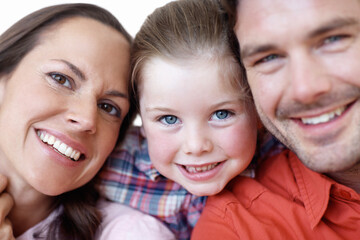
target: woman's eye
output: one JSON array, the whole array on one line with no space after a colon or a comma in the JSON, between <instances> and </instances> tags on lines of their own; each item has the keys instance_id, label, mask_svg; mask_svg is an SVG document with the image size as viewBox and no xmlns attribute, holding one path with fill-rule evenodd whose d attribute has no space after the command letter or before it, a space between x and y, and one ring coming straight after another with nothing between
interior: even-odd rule
<instances>
[{"instance_id":1,"label":"woman's eye","mask_svg":"<svg viewBox=\"0 0 360 240\"><path fill-rule=\"evenodd\" d=\"M172 115L166 115L168 116L164 116L160 118L160 122L161 122L168 125L172 125L178 123L179 119L178 121L178 118Z\"/></svg>"},{"instance_id":2,"label":"woman's eye","mask_svg":"<svg viewBox=\"0 0 360 240\"><path fill-rule=\"evenodd\" d=\"M106 103L102 103L98 104L98 107L107 113L114 116L120 117L120 111L114 106L110 104Z\"/></svg>"},{"instance_id":3,"label":"woman's eye","mask_svg":"<svg viewBox=\"0 0 360 240\"><path fill-rule=\"evenodd\" d=\"M57 73L50 73L50 77L56 81L58 83L68 88L71 88L71 83L69 79L65 76L61 74Z\"/></svg>"},{"instance_id":4,"label":"woman's eye","mask_svg":"<svg viewBox=\"0 0 360 240\"><path fill-rule=\"evenodd\" d=\"M212 118L215 119L221 120L226 119L229 117L230 117L231 113L227 110L220 110L216 111L213 115Z\"/></svg>"}]
</instances>

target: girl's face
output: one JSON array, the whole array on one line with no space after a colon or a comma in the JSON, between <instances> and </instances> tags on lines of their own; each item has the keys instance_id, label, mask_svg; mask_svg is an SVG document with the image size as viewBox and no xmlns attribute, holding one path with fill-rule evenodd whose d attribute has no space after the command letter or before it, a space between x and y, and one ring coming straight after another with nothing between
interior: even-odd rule
<instances>
[{"instance_id":1,"label":"girl's face","mask_svg":"<svg viewBox=\"0 0 360 240\"><path fill-rule=\"evenodd\" d=\"M113 148L116 142L121 123L129 108L127 93L127 82L129 63L129 44L122 35L115 30L101 23L91 19L78 17L66 20L52 27L41 36L40 44L25 56L13 73L0 79L0 172L11 178L11 183L18 181L27 184L44 194L55 195L77 188L89 181L101 167Z\"/></svg>"},{"instance_id":2,"label":"girl's face","mask_svg":"<svg viewBox=\"0 0 360 240\"><path fill-rule=\"evenodd\" d=\"M145 134L148 140L150 157L154 165L160 173L185 187L190 192L197 195L213 195L221 191L229 181L244 170L252 160L256 146L257 126L255 112L240 100L240 91L231 87L229 82L224 84L224 81L231 81L224 77L224 72L216 61L209 61L205 59L197 59L193 61L178 61L172 62L155 57L145 64L142 81L140 85L140 110Z\"/></svg>"}]
</instances>

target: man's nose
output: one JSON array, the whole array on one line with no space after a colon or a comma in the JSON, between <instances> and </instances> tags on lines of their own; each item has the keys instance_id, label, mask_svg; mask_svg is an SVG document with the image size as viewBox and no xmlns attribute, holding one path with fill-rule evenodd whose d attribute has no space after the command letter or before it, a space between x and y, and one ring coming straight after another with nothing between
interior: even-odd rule
<instances>
[{"instance_id":1,"label":"man's nose","mask_svg":"<svg viewBox=\"0 0 360 240\"><path fill-rule=\"evenodd\" d=\"M309 104L314 102L321 96L331 91L332 85L332 80L330 75L325 71L326 67L320 60L314 57L309 54L299 54L292 59L289 70L290 80L290 95L294 101L304 104Z\"/></svg>"}]
</instances>

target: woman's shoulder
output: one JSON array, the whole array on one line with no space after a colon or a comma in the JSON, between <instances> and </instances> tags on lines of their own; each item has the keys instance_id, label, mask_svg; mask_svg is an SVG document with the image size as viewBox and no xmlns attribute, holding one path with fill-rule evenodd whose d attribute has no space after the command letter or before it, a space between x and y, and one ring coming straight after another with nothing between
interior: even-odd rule
<instances>
[{"instance_id":1,"label":"woman's shoulder","mask_svg":"<svg viewBox=\"0 0 360 240\"><path fill-rule=\"evenodd\" d=\"M98 207L102 214L103 218L101 226L96 239L100 240L123 239L138 239L142 238L151 239L175 239L173 235L169 229L161 222L155 218L147 214L141 212L128 206L118 203L108 201L101 199L98 204Z\"/></svg>"}]
</instances>

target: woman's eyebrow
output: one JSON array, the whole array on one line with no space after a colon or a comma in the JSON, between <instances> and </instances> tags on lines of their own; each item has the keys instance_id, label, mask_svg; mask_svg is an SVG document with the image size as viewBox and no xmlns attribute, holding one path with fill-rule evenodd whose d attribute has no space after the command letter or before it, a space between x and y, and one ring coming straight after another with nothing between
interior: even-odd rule
<instances>
[{"instance_id":1,"label":"woman's eyebrow","mask_svg":"<svg viewBox=\"0 0 360 240\"><path fill-rule=\"evenodd\" d=\"M76 66L73 64L63 59L51 59L55 61L59 61L65 63L70 69L74 74L82 80L86 80L85 74Z\"/></svg>"},{"instance_id":2,"label":"woman's eyebrow","mask_svg":"<svg viewBox=\"0 0 360 240\"><path fill-rule=\"evenodd\" d=\"M116 90L112 90L108 91L104 94L116 97L124 98L128 99L128 95L124 93L120 92Z\"/></svg>"}]
</instances>

